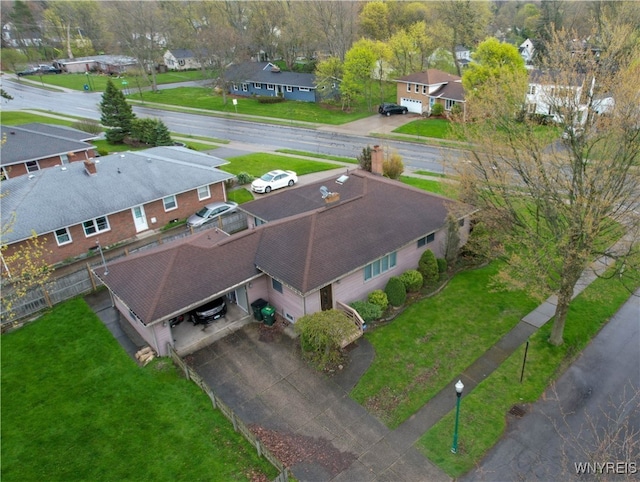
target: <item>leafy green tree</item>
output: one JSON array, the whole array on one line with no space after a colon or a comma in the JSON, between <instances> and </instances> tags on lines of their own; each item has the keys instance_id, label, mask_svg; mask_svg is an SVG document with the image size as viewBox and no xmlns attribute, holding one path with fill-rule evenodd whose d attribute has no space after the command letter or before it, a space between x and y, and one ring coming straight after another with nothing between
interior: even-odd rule
<instances>
[{"instance_id":1,"label":"leafy green tree","mask_svg":"<svg viewBox=\"0 0 640 482\"><path fill-rule=\"evenodd\" d=\"M473 62L468 66L462 76L462 83L469 97L484 84L497 82L501 78L506 78L511 85L516 95L523 99L526 91L528 76L524 60L516 47L510 44L503 43L492 37L480 43L476 51L473 55Z\"/></svg>"},{"instance_id":2,"label":"leafy green tree","mask_svg":"<svg viewBox=\"0 0 640 482\"><path fill-rule=\"evenodd\" d=\"M360 95L364 96L368 104L369 109L371 109L371 104L372 88L374 80L372 76L377 57L373 41L366 39L361 39L355 43L345 56L343 80L340 87L343 98L343 104L346 98L349 103L346 107L350 107L350 104L356 96Z\"/></svg>"},{"instance_id":3,"label":"leafy green tree","mask_svg":"<svg viewBox=\"0 0 640 482\"><path fill-rule=\"evenodd\" d=\"M390 29L389 20L389 13L388 4L380 0L365 3L359 18L360 22L360 29L364 36L370 39L385 41L389 38Z\"/></svg>"},{"instance_id":4,"label":"leafy green tree","mask_svg":"<svg viewBox=\"0 0 640 482\"><path fill-rule=\"evenodd\" d=\"M332 309L304 316L297 320L294 326L295 331L300 335L301 347L305 356L319 369L324 369L335 363L339 362L341 358L341 344L342 340L349 338L357 331L357 327L351 322L344 312Z\"/></svg>"},{"instance_id":5,"label":"leafy green tree","mask_svg":"<svg viewBox=\"0 0 640 482\"><path fill-rule=\"evenodd\" d=\"M132 125L135 116L123 93L117 89L111 79L108 79L107 84L100 103L101 121L103 125L112 128L107 130L106 136L109 141L115 143L122 143L125 137L131 133Z\"/></svg>"},{"instance_id":6,"label":"leafy green tree","mask_svg":"<svg viewBox=\"0 0 640 482\"><path fill-rule=\"evenodd\" d=\"M425 70L429 64L429 58L433 53L436 47L434 37L428 34L432 29L428 28L426 22L421 21L412 24L406 29L402 29L393 34L388 43L391 53L391 59L390 61L396 75L403 76L408 74Z\"/></svg>"},{"instance_id":7,"label":"leafy green tree","mask_svg":"<svg viewBox=\"0 0 640 482\"><path fill-rule=\"evenodd\" d=\"M454 265L457 258L460 247L460 237L458 219L451 211L447 216L446 225L446 236L444 244L444 253L446 264L450 265Z\"/></svg>"},{"instance_id":8,"label":"leafy green tree","mask_svg":"<svg viewBox=\"0 0 640 482\"><path fill-rule=\"evenodd\" d=\"M325 60L318 63L315 70L315 84L317 89L335 93L335 95L339 97L340 90L336 86L339 84L343 77L344 68L341 60L336 57L330 57Z\"/></svg>"}]
</instances>

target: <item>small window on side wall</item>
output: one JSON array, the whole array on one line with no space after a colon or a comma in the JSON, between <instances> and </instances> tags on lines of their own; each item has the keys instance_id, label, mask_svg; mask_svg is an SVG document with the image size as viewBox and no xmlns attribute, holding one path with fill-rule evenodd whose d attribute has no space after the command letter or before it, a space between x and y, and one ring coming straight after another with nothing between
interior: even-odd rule
<instances>
[{"instance_id":1,"label":"small window on side wall","mask_svg":"<svg viewBox=\"0 0 640 482\"><path fill-rule=\"evenodd\" d=\"M55 231L56 241L59 247L60 246L73 242L69 232L67 228L62 228Z\"/></svg>"},{"instance_id":2,"label":"small window on side wall","mask_svg":"<svg viewBox=\"0 0 640 482\"><path fill-rule=\"evenodd\" d=\"M166 211L170 211L176 209L177 209L177 201L175 195L170 195L172 196L165 197L163 200L164 210Z\"/></svg>"},{"instance_id":3,"label":"small window on side wall","mask_svg":"<svg viewBox=\"0 0 640 482\"><path fill-rule=\"evenodd\" d=\"M274 290L280 292L278 293L283 293L283 287L282 283L277 280L272 278L272 286Z\"/></svg>"},{"instance_id":4,"label":"small window on side wall","mask_svg":"<svg viewBox=\"0 0 640 482\"><path fill-rule=\"evenodd\" d=\"M207 184L206 186L202 186L198 188L198 199L201 201L207 199L211 197L210 190L209 186Z\"/></svg>"}]
</instances>

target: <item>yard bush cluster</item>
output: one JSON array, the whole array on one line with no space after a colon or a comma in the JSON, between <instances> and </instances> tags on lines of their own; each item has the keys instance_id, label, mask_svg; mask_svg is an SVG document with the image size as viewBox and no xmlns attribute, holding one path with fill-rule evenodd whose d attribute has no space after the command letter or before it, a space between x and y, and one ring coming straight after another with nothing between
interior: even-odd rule
<instances>
[{"instance_id":1,"label":"yard bush cluster","mask_svg":"<svg viewBox=\"0 0 640 482\"><path fill-rule=\"evenodd\" d=\"M436 116L434 117L442 116L444 112L444 107L443 105L439 103L435 103L431 108L431 116Z\"/></svg>"},{"instance_id":2,"label":"yard bush cluster","mask_svg":"<svg viewBox=\"0 0 640 482\"><path fill-rule=\"evenodd\" d=\"M255 178L246 172L241 172L237 174L236 178L239 185L245 185L251 183L254 179Z\"/></svg>"},{"instance_id":3,"label":"yard bush cluster","mask_svg":"<svg viewBox=\"0 0 640 482\"><path fill-rule=\"evenodd\" d=\"M405 286L407 292L417 292L422 288L423 284L423 276L419 271L415 270L408 270L401 274L400 277L401 280Z\"/></svg>"},{"instance_id":4,"label":"yard bush cluster","mask_svg":"<svg viewBox=\"0 0 640 482\"><path fill-rule=\"evenodd\" d=\"M366 301L354 301L349 305L354 308L366 323L369 323L378 319L381 318L383 311L379 305Z\"/></svg>"},{"instance_id":5,"label":"yard bush cluster","mask_svg":"<svg viewBox=\"0 0 640 482\"><path fill-rule=\"evenodd\" d=\"M160 119L144 118L137 118L132 120L130 137L134 142L138 141L151 146L169 146L173 144L170 134L165 124Z\"/></svg>"},{"instance_id":6,"label":"yard bush cluster","mask_svg":"<svg viewBox=\"0 0 640 482\"><path fill-rule=\"evenodd\" d=\"M256 98L260 104L272 104L284 102L286 100L282 97L278 96L256 96Z\"/></svg>"},{"instance_id":7,"label":"yard bush cluster","mask_svg":"<svg viewBox=\"0 0 640 482\"><path fill-rule=\"evenodd\" d=\"M378 305L383 312L387 309L389 303L388 301L387 294L382 290L373 290L368 296L367 302Z\"/></svg>"},{"instance_id":8,"label":"yard bush cluster","mask_svg":"<svg viewBox=\"0 0 640 482\"><path fill-rule=\"evenodd\" d=\"M405 286L400 277L393 276L389 280L385 288L385 292L387 295L390 304L395 307L398 307L403 305L406 299L406 294L407 294Z\"/></svg>"},{"instance_id":9,"label":"yard bush cluster","mask_svg":"<svg viewBox=\"0 0 640 482\"><path fill-rule=\"evenodd\" d=\"M438 263L435 256L431 250L428 249L423 252L419 261L418 270L423 277L425 286L430 286L436 283L439 279L439 270Z\"/></svg>"}]
</instances>

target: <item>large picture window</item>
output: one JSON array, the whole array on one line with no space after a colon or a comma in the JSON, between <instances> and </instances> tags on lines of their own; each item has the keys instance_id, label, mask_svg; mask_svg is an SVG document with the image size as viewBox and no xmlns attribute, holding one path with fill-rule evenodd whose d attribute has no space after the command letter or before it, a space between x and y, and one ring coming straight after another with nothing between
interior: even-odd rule
<instances>
[{"instance_id":1,"label":"large picture window","mask_svg":"<svg viewBox=\"0 0 640 482\"><path fill-rule=\"evenodd\" d=\"M364 271L364 276L365 282L380 275L388 271L396 266L396 261L397 253L393 252L365 266Z\"/></svg>"},{"instance_id":2,"label":"large picture window","mask_svg":"<svg viewBox=\"0 0 640 482\"><path fill-rule=\"evenodd\" d=\"M107 217L103 216L84 222L83 225L84 232L87 237L103 232L108 231L110 228Z\"/></svg>"}]
</instances>

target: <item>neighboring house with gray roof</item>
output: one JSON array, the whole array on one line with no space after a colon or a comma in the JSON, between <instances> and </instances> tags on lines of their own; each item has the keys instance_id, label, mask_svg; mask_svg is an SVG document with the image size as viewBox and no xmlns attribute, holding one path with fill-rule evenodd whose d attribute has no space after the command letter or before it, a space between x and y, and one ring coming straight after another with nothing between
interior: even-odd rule
<instances>
[{"instance_id":1,"label":"neighboring house with gray roof","mask_svg":"<svg viewBox=\"0 0 640 482\"><path fill-rule=\"evenodd\" d=\"M409 112L430 115L432 107L437 103L442 104L446 112L450 111L455 105L459 105L463 110L465 105L465 96L460 77L435 69L429 69L422 72L413 73L394 80L397 84L397 103L408 108Z\"/></svg>"},{"instance_id":2,"label":"neighboring house with gray roof","mask_svg":"<svg viewBox=\"0 0 640 482\"><path fill-rule=\"evenodd\" d=\"M50 167L67 164L76 161L83 161L94 157L96 148L88 142L99 137L79 130L68 127L38 123L33 123L16 126L1 126L1 134L5 142L2 148L0 162L3 180L29 174Z\"/></svg>"},{"instance_id":3,"label":"neighboring house with gray roof","mask_svg":"<svg viewBox=\"0 0 640 482\"><path fill-rule=\"evenodd\" d=\"M250 317L252 303L266 299L284 319L294 322L304 315L333 308L364 298L373 290L383 289L391 276L397 276L409 269L416 269L421 255L427 248L442 258L447 231L447 216L451 213L457 217L460 239L465 242L470 228L469 217L474 208L377 175L358 170L347 173L338 184L334 178L311 184L287 189L242 205L242 209L252 218L262 220L262 224L228 237L215 239L201 234L112 262L93 270L111 291L115 305L121 313L160 355L167 355L167 344L185 346L180 337L204 331L187 323L173 328L169 320L186 313L211 300L224 296L239 308L236 313L214 323L201 337L218 330L228 332L230 324ZM183 356L191 351L178 351Z\"/></svg>"},{"instance_id":4,"label":"neighboring house with gray roof","mask_svg":"<svg viewBox=\"0 0 640 482\"><path fill-rule=\"evenodd\" d=\"M181 147L168 146L132 152L126 152L40 170L31 174L6 180L2 182L3 197L2 202L3 222L11 222L10 229L3 236L3 244L7 245L7 255L13 253L31 238L33 231L43 243L47 264L54 264L83 254L96 247L98 239L101 246L106 247L162 227L172 220L186 218L208 203L226 200L224 181L234 177L218 168L227 161Z\"/></svg>"},{"instance_id":5,"label":"neighboring house with gray roof","mask_svg":"<svg viewBox=\"0 0 640 482\"><path fill-rule=\"evenodd\" d=\"M283 71L275 65L269 62L246 62L230 66L227 70L225 76L229 84L228 89L231 94L241 96L281 96L285 99L309 102L315 102L326 96L322 95L317 91L314 74Z\"/></svg>"},{"instance_id":6,"label":"neighboring house with gray roof","mask_svg":"<svg viewBox=\"0 0 640 482\"><path fill-rule=\"evenodd\" d=\"M193 51L189 49L169 49L163 55L163 59L164 63L168 69L177 71L186 70L201 69L201 63L196 57Z\"/></svg>"},{"instance_id":7,"label":"neighboring house with gray roof","mask_svg":"<svg viewBox=\"0 0 640 482\"><path fill-rule=\"evenodd\" d=\"M63 70L63 72L74 73L97 72L112 74L120 74L132 69L138 68L139 64L135 58L122 55L116 55L105 54L86 57L78 57L71 59L56 59L53 63L54 66Z\"/></svg>"}]
</instances>

